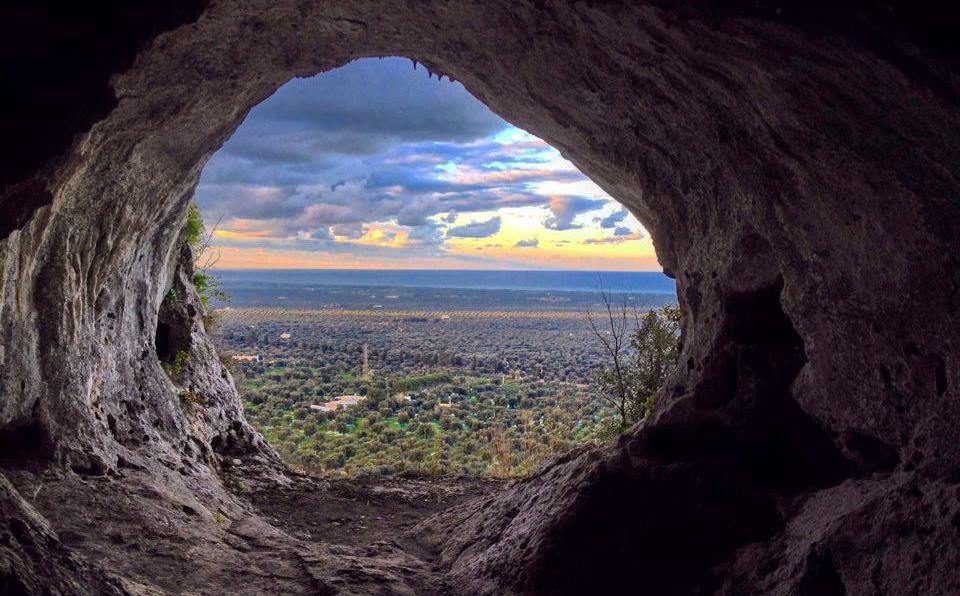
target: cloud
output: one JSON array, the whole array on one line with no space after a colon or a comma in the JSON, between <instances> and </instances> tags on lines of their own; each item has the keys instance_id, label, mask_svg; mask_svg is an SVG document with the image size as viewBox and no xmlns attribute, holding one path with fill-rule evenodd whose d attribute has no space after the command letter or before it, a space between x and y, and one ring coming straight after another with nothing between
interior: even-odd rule
<instances>
[{"instance_id":1,"label":"cloud","mask_svg":"<svg viewBox=\"0 0 960 596\"><path fill-rule=\"evenodd\" d=\"M438 199L431 197L424 197L415 197L404 204L396 214L395 218L398 224L408 226L420 226L426 224L428 218L441 210Z\"/></svg>"},{"instance_id":2,"label":"cloud","mask_svg":"<svg viewBox=\"0 0 960 596\"><path fill-rule=\"evenodd\" d=\"M632 231L629 227L621 226L617 226L614 230L614 236L626 236L632 233Z\"/></svg>"},{"instance_id":3,"label":"cloud","mask_svg":"<svg viewBox=\"0 0 960 596\"><path fill-rule=\"evenodd\" d=\"M598 221L601 228L614 228L627 217L629 213L625 207L620 209L603 218L598 218L594 221Z\"/></svg>"},{"instance_id":4,"label":"cloud","mask_svg":"<svg viewBox=\"0 0 960 596\"><path fill-rule=\"evenodd\" d=\"M431 141L470 142L490 136L508 125L456 83L431 80L423 69L415 71L408 60L397 58L358 60L346 66L315 77L290 81L269 98L251 111L243 125L224 146L221 153L249 160L278 164L311 163L319 157L332 154L361 156L374 154L401 142Z\"/></svg>"},{"instance_id":5,"label":"cloud","mask_svg":"<svg viewBox=\"0 0 960 596\"><path fill-rule=\"evenodd\" d=\"M206 187L202 193L198 193L197 198L198 203L207 216L208 223L213 220L227 217L245 219L265 219L295 216L302 212L305 205L299 204L291 198L295 190L266 186L229 184Z\"/></svg>"},{"instance_id":6,"label":"cloud","mask_svg":"<svg viewBox=\"0 0 960 596\"><path fill-rule=\"evenodd\" d=\"M617 228L614 236L587 239L582 242L585 244L617 244L633 240L640 240L646 237L645 233L642 231L632 231L628 228Z\"/></svg>"},{"instance_id":7,"label":"cloud","mask_svg":"<svg viewBox=\"0 0 960 596\"><path fill-rule=\"evenodd\" d=\"M415 70L411 62L401 58L387 58L380 60L359 60L320 76L292 81L279 90L274 96L253 110L253 116L278 122L292 123L296 129L305 125L317 130L345 132L351 135L364 134L384 135L409 140L444 141L466 141L486 137L505 127L505 123L463 89L459 83L431 80L423 69Z\"/></svg>"},{"instance_id":8,"label":"cloud","mask_svg":"<svg viewBox=\"0 0 960 596\"><path fill-rule=\"evenodd\" d=\"M320 240L332 240L334 237L329 227L321 227L311 230L304 230L299 233L299 237L307 239Z\"/></svg>"},{"instance_id":9,"label":"cloud","mask_svg":"<svg viewBox=\"0 0 960 596\"><path fill-rule=\"evenodd\" d=\"M483 238L491 236L499 232L501 225L501 216L495 216L486 221L478 222L473 222L458 226L448 228L447 233L447 237L479 238Z\"/></svg>"},{"instance_id":10,"label":"cloud","mask_svg":"<svg viewBox=\"0 0 960 596\"><path fill-rule=\"evenodd\" d=\"M431 246L442 245L443 241L443 232L439 225L432 221L428 221L427 223L421 226L410 229L406 240L408 244L423 246Z\"/></svg>"},{"instance_id":11,"label":"cloud","mask_svg":"<svg viewBox=\"0 0 960 596\"><path fill-rule=\"evenodd\" d=\"M336 225L332 227L332 235L339 237L345 237L351 239L359 239L364 235L365 231L364 225L359 222L351 223Z\"/></svg>"},{"instance_id":12,"label":"cloud","mask_svg":"<svg viewBox=\"0 0 960 596\"><path fill-rule=\"evenodd\" d=\"M363 220L368 222L393 220L402 225L417 226L436 215L446 213L450 224L462 213L498 210L507 207L541 206L549 199L535 192L531 185L550 176L548 171L528 172L512 175L473 176L472 181L459 181L433 166L423 169L385 165L391 152L370 157L361 163L356 163L347 158L336 169L317 171L312 179L296 172L288 181L283 179L286 174L274 171L268 176L260 176L270 167L250 167L248 184L212 181L206 169L195 198L208 219L228 218L232 219L285 220L286 224L266 226L272 229L282 228L288 234L323 225L333 225ZM273 170L294 167L287 164ZM472 153L475 148L471 143L467 151ZM522 162L510 166L524 167Z\"/></svg>"},{"instance_id":13,"label":"cloud","mask_svg":"<svg viewBox=\"0 0 960 596\"><path fill-rule=\"evenodd\" d=\"M582 224L574 223L575 218L582 213L601 208L607 204L607 199L594 199L578 196L552 196L548 205L553 216L545 219L543 223L546 228L560 231L581 228Z\"/></svg>"},{"instance_id":14,"label":"cloud","mask_svg":"<svg viewBox=\"0 0 960 596\"><path fill-rule=\"evenodd\" d=\"M546 143L505 123L458 84L431 80L406 59L364 59L311 79L295 79L253 110L232 138L211 158L203 172L195 196L208 224L220 221L216 245L350 255L455 257L445 244L455 238L489 238L503 229L510 242L483 245L536 257L543 251L515 251L540 245L528 226L520 235L512 235L518 221L540 218L533 209L550 209L544 224L557 231L583 228L577 216L612 204L595 185ZM627 211L617 206L618 212L593 219L617 236L626 224ZM573 251L577 241L566 244Z\"/></svg>"}]
</instances>

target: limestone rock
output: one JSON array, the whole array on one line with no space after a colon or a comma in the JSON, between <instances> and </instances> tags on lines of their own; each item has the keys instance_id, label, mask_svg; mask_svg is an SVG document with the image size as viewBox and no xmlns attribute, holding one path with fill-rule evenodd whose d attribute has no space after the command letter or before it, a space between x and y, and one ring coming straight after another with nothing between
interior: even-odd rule
<instances>
[{"instance_id":1,"label":"limestone rock","mask_svg":"<svg viewBox=\"0 0 960 596\"><path fill-rule=\"evenodd\" d=\"M126 595L132 593L125 588L131 585L82 560L62 546L56 534L41 515L21 497L5 476L0 475L0 559L0 594L79 594Z\"/></svg>"},{"instance_id":2,"label":"limestone rock","mask_svg":"<svg viewBox=\"0 0 960 596\"><path fill-rule=\"evenodd\" d=\"M481 593L573 591L585 580L734 593L873 593L897 586L917 593L955 590L956 555L950 548L928 552L932 540L956 537L955 484L960 462L960 358L960 91L954 14L929 4L790 2L421 1L417 2L258 0L240 3L216 0L133 9L108 37L77 19L85 44L40 44L50 55L32 52L39 34L27 27L2 38L25 49L10 80L24 90L50 81L51 60L78 76L38 109L37 135L14 134L23 149L4 164L0 209L0 441L4 470L51 468L117 483L117 496L169 484L160 512L187 495L260 527L218 481L220 457L261 458L266 476L282 474L275 454L243 420L240 403L203 330L180 237L188 201L204 161L224 142L250 109L292 77L315 74L361 56L402 54L458 81L503 117L550 142L639 218L653 235L661 265L675 276L684 320L682 360L652 419L613 447L579 450L501 493L426 523L420 534L434 545L455 583ZM163 323L173 344L190 346L182 374L168 376L156 339ZM32 563L16 563L14 580L34 591ZM325 553L326 569L349 569L354 554ZM163 306L171 286L187 301L176 307ZM268 547L293 549L291 538L273 537ZM144 512L143 527L164 528ZM93 577L76 567L78 586ZM28 530L53 550L46 533ZM872 568L858 547L881 563Z\"/></svg>"}]
</instances>

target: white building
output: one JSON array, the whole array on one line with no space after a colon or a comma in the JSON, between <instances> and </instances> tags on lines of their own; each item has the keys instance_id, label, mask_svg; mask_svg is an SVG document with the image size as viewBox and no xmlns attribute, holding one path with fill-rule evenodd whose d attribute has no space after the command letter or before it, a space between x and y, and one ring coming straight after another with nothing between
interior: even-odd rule
<instances>
[{"instance_id":1,"label":"white building","mask_svg":"<svg viewBox=\"0 0 960 596\"><path fill-rule=\"evenodd\" d=\"M344 407L355 405L366 399L366 396L356 395L344 395L336 398L323 404L316 405L316 404L308 406L313 411L332 412Z\"/></svg>"}]
</instances>

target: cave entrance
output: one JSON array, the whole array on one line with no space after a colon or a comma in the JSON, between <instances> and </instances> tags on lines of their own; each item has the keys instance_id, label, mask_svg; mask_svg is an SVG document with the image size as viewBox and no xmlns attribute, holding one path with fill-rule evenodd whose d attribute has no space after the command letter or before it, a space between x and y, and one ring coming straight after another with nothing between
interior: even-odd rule
<instances>
[{"instance_id":1,"label":"cave entrance","mask_svg":"<svg viewBox=\"0 0 960 596\"><path fill-rule=\"evenodd\" d=\"M499 118L457 83L435 76L413 60L394 58L360 60L311 78L291 81L255 109L204 169L193 200L207 224L206 255L194 255L198 271L220 281L222 289L233 298L229 303L207 295L219 321L213 335L232 367L250 419L289 462L326 473L374 471L508 476L529 472L548 456L593 439L610 414L608 403L595 394L594 375L604 365L605 353L582 314L597 307L599 285L641 308L675 302L674 282L657 270L652 241L637 220L548 144Z\"/></svg>"},{"instance_id":2,"label":"cave entrance","mask_svg":"<svg viewBox=\"0 0 960 596\"><path fill-rule=\"evenodd\" d=\"M11 88L32 109L8 111L27 135L9 135L32 160L13 169L31 180L4 185L0 231L4 427L23 429L4 437L4 446L23 451L49 440L55 457L77 470L100 471L122 466L117 442L150 441L135 451L145 473L123 475L181 484L185 493L208 494L203 480L181 478L175 456L194 440L218 450L247 428L230 387L209 396L212 407L201 413L171 387L150 355L159 304L169 292L172 252L201 166L254 106L293 77L330 70L358 57L397 53L428 60L429 69L454 76L499 114L548 141L650 227L664 267L675 274L686 325L682 372L670 387L671 407L613 447L570 459L475 510L436 543L460 591L598 592L589 575L661 592L696 583L698 592L859 592L870 582L902 586L918 580L956 593L945 567L890 540L890 526L906 540L917 527L934 543L954 530L954 518L925 511L957 477L956 394L957 237L958 124L953 54L933 11L905 11L876 3L855 3L846 11L827 3L788 3L470 2L422 0L392 11L381 2L322 2L192 2L188 14L163 7L138 9L140 26L94 27L50 45L26 26L25 60L11 60L23 74ZM267 190L256 196L290 241L364 240L363 221L283 229L283 214ZM358 558L313 564L297 551L282 560L310 562L312 587L357 581ZM120 576L185 558L144 559L112 547L93 551L93 559L114 553ZM426 212L407 211L411 222L429 218L445 234L460 224L475 234L494 225L492 213L474 221L439 222L426 201ZM32 55L55 55L58 47L81 77L68 77ZM242 573L262 555L262 541L230 558ZM253 226L224 228L223 242L250 241ZM306 215L319 218L359 210L331 203ZM401 239L399 230L381 229L372 244ZM157 347L168 359L176 342L165 332ZM183 566L173 581L206 580ZM166 515L146 515L143 522L168 526ZM548 211L562 226L565 201ZM337 179L323 193L354 190ZM818 490L851 475L843 490ZM244 584L250 576L231 571L231 583ZM268 250L276 236L252 239ZM140 495L177 495L175 488ZM216 367L209 350L200 364Z\"/></svg>"}]
</instances>

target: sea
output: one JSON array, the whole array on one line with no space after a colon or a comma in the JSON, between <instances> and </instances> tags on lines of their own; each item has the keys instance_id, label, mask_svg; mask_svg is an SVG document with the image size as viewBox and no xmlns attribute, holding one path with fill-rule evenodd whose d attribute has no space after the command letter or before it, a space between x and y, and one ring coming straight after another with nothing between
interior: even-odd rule
<instances>
[{"instance_id":1,"label":"sea","mask_svg":"<svg viewBox=\"0 0 960 596\"><path fill-rule=\"evenodd\" d=\"M330 270L227 269L215 271L230 302L214 301L214 307L356 308L431 309L542 309L583 310L597 304L601 290L637 305L654 306L676 302L675 282L660 272L623 272L484 270Z\"/></svg>"},{"instance_id":2,"label":"sea","mask_svg":"<svg viewBox=\"0 0 960 596\"><path fill-rule=\"evenodd\" d=\"M609 292L630 293L675 294L675 281L660 272L521 270L383 270L331 269L222 269L216 271L225 286L255 284L271 285L407 287L474 289L529 290L569 292L596 292L603 289Z\"/></svg>"}]
</instances>

